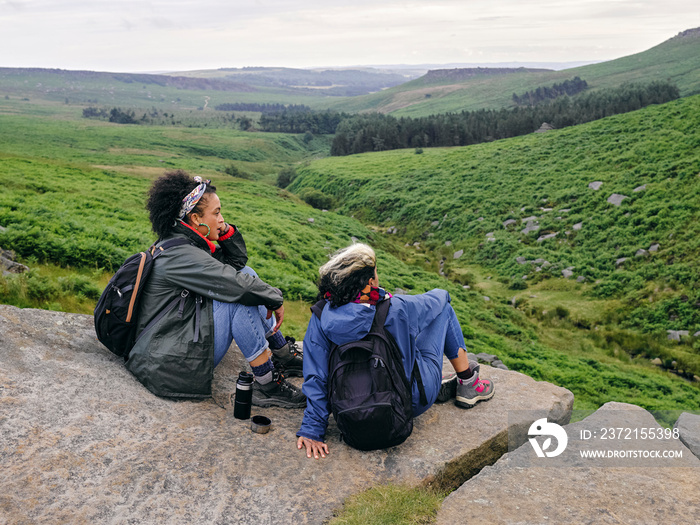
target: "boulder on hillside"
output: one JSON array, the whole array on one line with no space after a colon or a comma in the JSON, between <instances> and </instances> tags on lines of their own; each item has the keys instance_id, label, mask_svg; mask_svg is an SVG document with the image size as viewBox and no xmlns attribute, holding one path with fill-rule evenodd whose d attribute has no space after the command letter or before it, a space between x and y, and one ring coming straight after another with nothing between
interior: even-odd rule
<instances>
[{"instance_id":1,"label":"boulder on hillside","mask_svg":"<svg viewBox=\"0 0 700 525\"><path fill-rule=\"evenodd\" d=\"M667 330L667 336L668 340L676 341L680 341L681 337L686 337L690 334L688 330Z\"/></svg>"},{"instance_id":2,"label":"boulder on hillside","mask_svg":"<svg viewBox=\"0 0 700 525\"><path fill-rule=\"evenodd\" d=\"M16 257L14 252L10 250L5 250L0 247L0 269L3 275L12 274L10 273L16 274L23 273L29 271L29 267L23 264L16 262Z\"/></svg>"},{"instance_id":3,"label":"boulder on hillside","mask_svg":"<svg viewBox=\"0 0 700 525\"><path fill-rule=\"evenodd\" d=\"M153 396L124 369L123 361L96 342L92 316L0 306L0 449L2 456L0 487L2 516L12 516L12 523L149 523L228 524L269 523L320 524L326 522L347 496L384 483L430 484L454 488L507 451L509 427L519 423L508 418L510 413L536 408L552 420L565 425L571 413L573 395L569 391L519 374L482 365L481 375L492 380L497 390L493 399L465 411L450 403L436 405L415 420L414 432L403 445L380 451L362 452L345 446L332 419L327 433L330 455L322 460L307 459L296 447L296 435L304 411L254 407L252 412L272 418L272 431L263 435L250 432L250 422L233 419L229 401L239 371L248 367L237 348L232 348L214 372L214 399L197 401L177 401Z\"/></svg>"},{"instance_id":4,"label":"boulder on hillside","mask_svg":"<svg viewBox=\"0 0 700 525\"><path fill-rule=\"evenodd\" d=\"M608 197L607 202L616 206L620 206L623 201L628 198L627 196L619 194L612 194Z\"/></svg>"},{"instance_id":5,"label":"boulder on hillside","mask_svg":"<svg viewBox=\"0 0 700 525\"><path fill-rule=\"evenodd\" d=\"M633 189L633 192L637 193L638 192L646 190L646 184L639 186Z\"/></svg>"},{"instance_id":6,"label":"boulder on hillside","mask_svg":"<svg viewBox=\"0 0 700 525\"><path fill-rule=\"evenodd\" d=\"M453 254L453 258L455 259L459 259L463 255L464 251L462 248L461 250L459 250Z\"/></svg>"},{"instance_id":7,"label":"boulder on hillside","mask_svg":"<svg viewBox=\"0 0 700 525\"><path fill-rule=\"evenodd\" d=\"M537 242L542 242L549 239L555 238L558 234L560 232L556 232L552 233L540 236L537 240Z\"/></svg>"},{"instance_id":8,"label":"boulder on hillside","mask_svg":"<svg viewBox=\"0 0 700 525\"><path fill-rule=\"evenodd\" d=\"M546 122L543 122L538 130L535 131L535 133L543 133L554 130L557 128Z\"/></svg>"},{"instance_id":9,"label":"boulder on hillside","mask_svg":"<svg viewBox=\"0 0 700 525\"><path fill-rule=\"evenodd\" d=\"M540 226L538 222L536 221L528 221L525 228L520 232L525 235L531 232L538 231Z\"/></svg>"},{"instance_id":10,"label":"boulder on hillside","mask_svg":"<svg viewBox=\"0 0 700 525\"><path fill-rule=\"evenodd\" d=\"M600 189L603 184L603 182L601 181L596 181L588 184L588 188L592 189L596 191Z\"/></svg>"},{"instance_id":11,"label":"boulder on hillside","mask_svg":"<svg viewBox=\"0 0 700 525\"><path fill-rule=\"evenodd\" d=\"M514 448L494 465L485 468L446 498L438 512L437 523L443 525L458 523L493 523L496 516L499 523L527 524L560 523L685 523L700 511L697 495L700 491L700 462L679 439L610 439L610 428L630 429L630 436L642 429L662 435L669 430L661 427L650 413L636 406L622 403L607 403L593 414L579 422L567 425L560 430L538 429L533 416L533 424L525 431L544 457L539 457L531 441ZM682 454L681 458L644 458L640 451L661 454L665 451ZM582 456L598 453L607 454L608 450L619 453L617 458L593 458ZM567 437L564 449L558 456L546 456L558 451L560 431ZM547 420L544 424L551 428L551 422Z\"/></svg>"}]
</instances>

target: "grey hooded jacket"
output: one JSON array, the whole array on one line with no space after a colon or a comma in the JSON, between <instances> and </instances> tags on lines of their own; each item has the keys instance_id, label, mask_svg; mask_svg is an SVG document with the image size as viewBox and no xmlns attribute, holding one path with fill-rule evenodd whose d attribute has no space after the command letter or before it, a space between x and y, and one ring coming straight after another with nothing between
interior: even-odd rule
<instances>
[{"instance_id":1,"label":"grey hooded jacket","mask_svg":"<svg viewBox=\"0 0 700 525\"><path fill-rule=\"evenodd\" d=\"M278 309L283 303L281 292L259 279L239 271L247 262L245 244L239 230L225 236L213 254L207 241L185 226L178 224L172 237L160 240L156 246L173 237L185 237L192 243L171 247L156 258L140 303L137 330L137 340L129 355L126 366L140 382L156 395L170 397L200 398L210 397L214 365L214 341L213 300L239 303L250 306L264 305L270 309Z\"/></svg>"}]
</instances>

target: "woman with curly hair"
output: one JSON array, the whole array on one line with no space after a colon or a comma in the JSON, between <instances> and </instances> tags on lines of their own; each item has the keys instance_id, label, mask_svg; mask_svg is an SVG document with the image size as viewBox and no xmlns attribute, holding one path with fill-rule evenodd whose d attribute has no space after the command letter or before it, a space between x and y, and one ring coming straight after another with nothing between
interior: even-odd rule
<instances>
[{"instance_id":1,"label":"woman with curly hair","mask_svg":"<svg viewBox=\"0 0 700 525\"><path fill-rule=\"evenodd\" d=\"M125 365L149 390L160 396L197 398L210 396L214 368L222 359L234 339L251 366L254 376L253 403L259 406L305 407L305 398L301 391L286 381L284 375L301 375L302 357L291 338L285 339L279 330L284 314L282 291L262 281L247 264L247 252L242 235L236 227L225 222L216 188L208 181L178 170L166 173L154 182L150 189L146 207L149 212L153 230L158 236L156 249L172 239L185 239L184 243L174 245L163 251L155 261L141 301L137 329L137 339Z\"/></svg>"},{"instance_id":2,"label":"woman with curly hair","mask_svg":"<svg viewBox=\"0 0 700 525\"><path fill-rule=\"evenodd\" d=\"M479 377L479 364L469 361L461 329L446 290L435 289L420 295L393 295L379 287L375 252L366 244L356 243L337 252L320 270L318 307L323 304L320 315L312 315L304 340L304 383L302 389L307 398L307 404L298 437L297 447L306 449L307 457L325 457L329 448L324 441L329 415L329 355L332 346L360 340L370 332L379 303L391 301L384 326L395 341L401 355L404 373L411 386L413 416L419 416L437 401L443 402L455 396L455 404L462 408L470 408L480 401L491 399L495 391L491 381ZM449 359L456 373L442 377L443 354ZM418 384L418 377L422 378L422 389ZM413 373L415 365L420 373Z\"/></svg>"}]
</instances>

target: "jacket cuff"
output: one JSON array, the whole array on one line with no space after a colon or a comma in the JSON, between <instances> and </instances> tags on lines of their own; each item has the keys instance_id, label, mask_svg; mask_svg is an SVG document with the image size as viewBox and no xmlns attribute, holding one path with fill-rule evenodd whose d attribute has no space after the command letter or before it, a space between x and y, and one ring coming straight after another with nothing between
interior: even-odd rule
<instances>
[{"instance_id":1,"label":"jacket cuff","mask_svg":"<svg viewBox=\"0 0 700 525\"><path fill-rule=\"evenodd\" d=\"M228 225L230 226L228 232L218 238L218 242L220 242L226 240L230 238L236 233L236 227L232 225Z\"/></svg>"},{"instance_id":2,"label":"jacket cuff","mask_svg":"<svg viewBox=\"0 0 700 525\"><path fill-rule=\"evenodd\" d=\"M325 440L325 436L320 436L311 434L307 432L300 430L301 431L297 432L296 437L303 437L309 439L316 440L314 441L324 442Z\"/></svg>"}]
</instances>

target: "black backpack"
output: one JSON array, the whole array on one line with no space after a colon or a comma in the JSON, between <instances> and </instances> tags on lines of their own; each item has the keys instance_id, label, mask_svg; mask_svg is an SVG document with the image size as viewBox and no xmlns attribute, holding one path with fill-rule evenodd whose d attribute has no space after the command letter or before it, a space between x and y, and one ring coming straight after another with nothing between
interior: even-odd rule
<instances>
[{"instance_id":1,"label":"black backpack","mask_svg":"<svg viewBox=\"0 0 700 525\"><path fill-rule=\"evenodd\" d=\"M141 295L151 271L155 259L168 248L179 245L191 243L185 238L175 238L165 242L160 246L153 245L149 250L130 256L117 271L110 280L97 303L94 312L94 318L96 334L100 342L116 355L121 356L126 360L135 342L138 309Z\"/></svg>"},{"instance_id":2,"label":"black backpack","mask_svg":"<svg viewBox=\"0 0 700 525\"><path fill-rule=\"evenodd\" d=\"M402 357L396 342L384 326L390 305L389 299L377 303L375 316L370 331L362 340L339 345L332 343L329 358L328 395L332 413L345 442L354 448L361 450L372 450L386 448L404 443L413 430L412 383L414 377L418 385L422 402L426 403L424 390L418 366L414 365L411 381L405 376ZM320 320L325 300L321 300L311 308Z\"/></svg>"}]
</instances>

